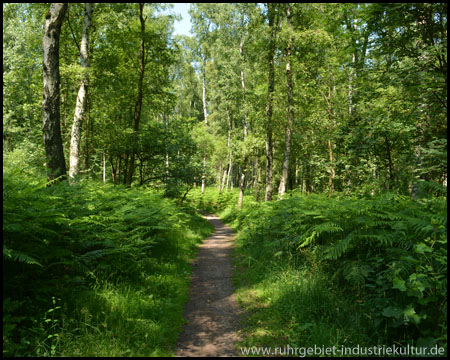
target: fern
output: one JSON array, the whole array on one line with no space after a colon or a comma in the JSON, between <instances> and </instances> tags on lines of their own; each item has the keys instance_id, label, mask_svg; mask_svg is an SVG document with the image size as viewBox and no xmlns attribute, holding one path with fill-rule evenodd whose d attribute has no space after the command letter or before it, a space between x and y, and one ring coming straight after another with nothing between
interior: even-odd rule
<instances>
[{"instance_id":1,"label":"fern","mask_svg":"<svg viewBox=\"0 0 450 360\"><path fill-rule=\"evenodd\" d=\"M22 263L25 263L31 265L36 265L42 267L42 265L34 258L29 255L24 253L20 251L13 250L3 246L3 256L7 259L8 259Z\"/></svg>"},{"instance_id":2,"label":"fern","mask_svg":"<svg viewBox=\"0 0 450 360\"><path fill-rule=\"evenodd\" d=\"M344 232L343 228L335 223L331 222L324 222L314 226L313 227L311 231L311 235L305 238L305 240L300 244L298 248L304 247L311 244L312 243L322 234L327 233L333 233Z\"/></svg>"},{"instance_id":3,"label":"fern","mask_svg":"<svg viewBox=\"0 0 450 360\"><path fill-rule=\"evenodd\" d=\"M374 233L366 234L359 233L355 235L358 240L367 241L365 242L371 243L371 246L379 247L392 246L395 240L395 236L392 233L385 230L378 230L378 233Z\"/></svg>"},{"instance_id":4,"label":"fern","mask_svg":"<svg viewBox=\"0 0 450 360\"><path fill-rule=\"evenodd\" d=\"M342 256L350 247L351 242L353 241L357 234L352 232L343 239L337 243L331 244L329 246L325 251L325 258L335 260Z\"/></svg>"},{"instance_id":5,"label":"fern","mask_svg":"<svg viewBox=\"0 0 450 360\"><path fill-rule=\"evenodd\" d=\"M375 270L369 265L360 261L349 261L343 264L343 275L346 280L351 284L359 287L363 285L365 281Z\"/></svg>"},{"instance_id":6,"label":"fern","mask_svg":"<svg viewBox=\"0 0 450 360\"><path fill-rule=\"evenodd\" d=\"M238 224L240 230L239 241L243 252L254 259L253 263L272 264L278 273L292 268L313 276L322 272L331 280L330 288L346 292L350 298L358 299L356 310L363 312L375 330L391 335L400 334L397 338L398 342L419 337L442 336L436 324L446 329L446 295L447 255L446 244L447 230L446 199L421 199L415 202L406 197L389 193L364 199L354 199L313 195L308 197L296 196L275 202L254 203L238 211L230 205L224 205L227 219L239 219ZM408 321L393 322L392 318L380 316L389 306L420 315L421 329L410 327ZM265 267L261 274L266 279L271 272ZM279 257L272 254L284 254ZM293 302L298 299L288 299Z\"/></svg>"},{"instance_id":7,"label":"fern","mask_svg":"<svg viewBox=\"0 0 450 360\"><path fill-rule=\"evenodd\" d=\"M109 249L98 249L100 250L96 250L90 251L82 255L77 257L77 260L82 263L86 265L90 265L97 260L103 257L112 253L114 252Z\"/></svg>"},{"instance_id":8,"label":"fern","mask_svg":"<svg viewBox=\"0 0 450 360\"><path fill-rule=\"evenodd\" d=\"M342 232L344 231L343 228L335 223L331 222L324 222L314 226L314 229L317 233L319 235L323 233L333 233Z\"/></svg>"}]
</instances>

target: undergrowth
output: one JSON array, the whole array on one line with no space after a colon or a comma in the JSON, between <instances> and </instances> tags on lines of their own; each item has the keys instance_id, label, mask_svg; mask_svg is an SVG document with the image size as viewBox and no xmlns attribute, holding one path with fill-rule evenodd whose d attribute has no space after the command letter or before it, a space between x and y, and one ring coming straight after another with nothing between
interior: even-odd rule
<instances>
[{"instance_id":1,"label":"undergrowth","mask_svg":"<svg viewBox=\"0 0 450 360\"><path fill-rule=\"evenodd\" d=\"M367 198L337 196L329 197L318 195L305 196L294 194L278 201L259 203L250 196L246 196L241 211L236 208L238 192L220 193L214 189L208 189L203 197L194 190L189 199L199 207L218 212L223 220L239 231L234 254L235 275L234 280L238 298L248 314L243 331L244 340L239 346L294 346L299 347L330 346L393 346L442 347L447 351L447 230L446 197L413 200L390 193Z\"/></svg>"},{"instance_id":2,"label":"undergrowth","mask_svg":"<svg viewBox=\"0 0 450 360\"><path fill-rule=\"evenodd\" d=\"M36 174L31 167L22 166L23 156L20 152L4 157L3 190L3 356L173 356L174 347L183 323L183 308L188 298L190 263L200 242L212 232L212 227L189 206L178 207L175 202L150 189L106 185L92 181L86 181L70 186L65 182L47 187L42 174Z\"/></svg>"}]
</instances>

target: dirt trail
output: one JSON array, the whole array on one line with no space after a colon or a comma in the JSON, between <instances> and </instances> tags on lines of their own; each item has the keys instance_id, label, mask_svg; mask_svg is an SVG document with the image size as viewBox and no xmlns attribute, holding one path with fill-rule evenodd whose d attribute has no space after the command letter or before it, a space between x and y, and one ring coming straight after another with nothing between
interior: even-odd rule
<instances>
[{"instance_id":1,"label":"dirt trail","mask_svg":"<svg viewBox=\"0 0 450 360\"><path fill-rule=\"evenodd\" d=\"M235 235L229 227L223 224L219 218L214 215L206 215L205 217L215 228L214 234L207 238L199 248L197 259L193 263L192 281L190 291L190 299L186 306L184 315L188 322L178 340L176 356L238 356L234 344L239 338L237 332L239 328L239 306L236 301L231 280L232 268L229 253Z\"/></svg>"}]
</instances>

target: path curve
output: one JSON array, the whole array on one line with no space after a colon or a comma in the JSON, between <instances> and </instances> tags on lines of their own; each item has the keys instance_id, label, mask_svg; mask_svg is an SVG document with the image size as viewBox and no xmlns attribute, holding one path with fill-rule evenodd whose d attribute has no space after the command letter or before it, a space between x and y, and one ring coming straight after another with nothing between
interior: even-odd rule
<instances>
[{"instance_id":1,"label":"path curve","mask_svg":"<svg viewBox=\"0 0 450 360\"><path fill-rule=\"evenodd\" d=\"M217 216L208 214L204 217L214 226L215 232L200 245L197 257L193 264L192 280L190 291L190 297L185 309L184 315L187 321L183 331L180 336L177 345L176 356L238 356L234 343L240 339L237 333L239 326L239 317L240 309L235 297L231 280L232 274L232 266L229 254L235 235L232 229L225 225Z\"/></svg>"}]
</instances>

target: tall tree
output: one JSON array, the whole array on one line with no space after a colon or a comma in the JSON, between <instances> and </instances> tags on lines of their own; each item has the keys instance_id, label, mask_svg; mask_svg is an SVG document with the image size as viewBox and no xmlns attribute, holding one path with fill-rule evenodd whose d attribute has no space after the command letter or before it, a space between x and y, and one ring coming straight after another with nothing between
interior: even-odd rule
<instances>
[{"instance_id":1,"label":"tall tree","mask_svg":"<svg viewBox=\"0 0 450 360\"><path fill-rule=\"evenodd\" d=\"M246 105L246 96L245 77L244 64L245 60L244 53L245 31L244 24L245 26L245 11L244 7L241 11L241 17L240 22L241 34L239 47L240 61L240 75L242 92L243 126L243 137L244 145L248 134L248 117ZM238 201L238 208L240 209L242 206L244 196L245 184L245 179L247 168L248 157L245 145L243 151L243 160L240 180L239 184L240 190Z\"/></svg>"},{"instance_id":2,"label":"tall tree","mask_svg":"<svg viewBox=\"0 0 450 360\"><path fill-rule=\"evenodd\" d=\"M211 20L210 19L210 13L215 10L210 6L213 4L197 4L192 6L191 4L190 13L193 24L193 28L197 37L197 56L201 63L202 91L203 118L205 126L208 126L207 95L207 81L206 70L209 57L208 40L209 42ZM206 183L206 155L204 155L202 159L201 193L204 194ZM213 6L218 7L215 3Z\"/></svg>"},{"instance_id":3,"label":"tall tree","mask_svg":"<svg viewBox=\"0 0 450 360\"><path fill-rule=\"evenodd\" d=\"M70 160L69 173L69 179L74 179L79 174L80 168L80 154L81 130L84 116L85 116L87 104L87 96L89 80L88 67L89 69L89 35L91 24L93 5L92 3L85 3L85 11L80 49L80 60L82 71L82 78L80 87L78 92L71 136L70 151L69 162Z\"/></svg>"},{"instance_id":4,"label":"tall tree","mask_svg":"<svg viewBox=\"0 0 450 360\"><path fill-rule=\"evenodd\" d=\"M201 64L202 86L202 94L203 116L205 126L208 126L207 96L206 94L207 90L206 79L206 69L208 57L208 54L206 42L208 40L209 34L210 21L207 15L208 11L208 5L202 6L197 5L197 9L191 9L191 15L193 15L194 22L194 26L198 31L198 43L200 52ZM201 193L204 194L206 183L206 155L204 155L202 159Z\"/></svg>"},{"instance_id":5,"label":"tall tree","mask_svg":"<svg viewBox=\"0 0 450 360\"><path fill-rule=\"evenodd\" d=\"M65 179L66 175L66 167L61 137L60 118L60 83L59 60L59 41L62 23L68 4L64 3L51 3L49 11L45 17L43 43L43 131L44 143L46 155L47 177L49 181L56 179L56 178Z\"/></svg>"},{"instance_id":6,"label":"tall tree","mask_svg":"<svg viewBox=\"0 0 450 360\"><path fill-rule=\"evenodd\" d=\"M271 3L267 3L268 11L269 33L270 31L267 62L268 68L268 87L266 113L266 184L265 201L272 201L273 183L273 152L272 125L273 103L273 98L275 78L274 66L275 46L276 48L275 39L276 34L275 19L275 4Z\"/></svg>"},{"instance_id":7,"label":"tall tree","mask_svg":"<svg viewBox=\"0 0 450 360\"><path fill-rule=\"evenodd\" d=\"M138 84L138 96L135 107L134 116L134 136L137 140L137 134L139 130L139 125L141 117L143 97L143 83L145 68L145 25L146 17L143 17L144 3L139 3L139 16L141 28L140 51L140 62ZM127 181L128 185L131 185L134 171L135 167L135 159L136 153L133 148L131 155L130 163L128 173L128 177Z\"/></svg>"},{"instance_id":8,"label":"tall tree","mask_svg":"<svg viewBox=\"0 0 450 360\"><path fill-rule=\"evenodd\" d=\"M279 196L281 197L284 195L288 181L289 167L291 148L291 134L293 126L294 114L293 88L293 84L291 66L291 51L292 43L293 39L292 34L293 29L292 24L292 19L291 8L290 3L286 3L286 14L288 25L289 36L288 43L286 49L286 70L287 88L288 104L287 115L288 119L285 131L285 146L284 159L281 179L279 187Z\"/></svg>"}]
</instances>

